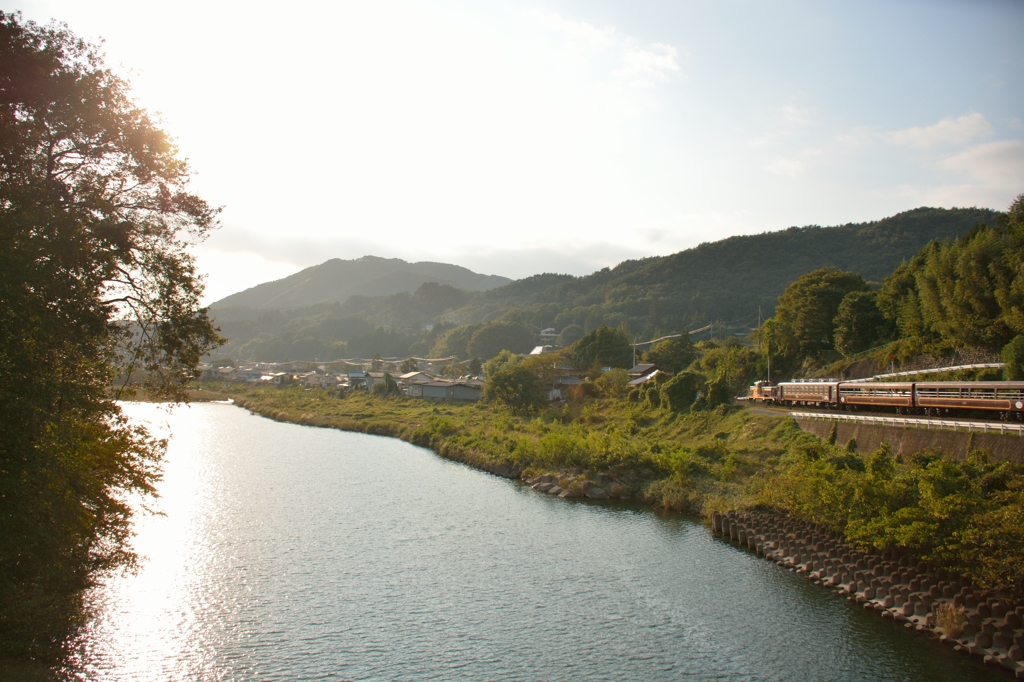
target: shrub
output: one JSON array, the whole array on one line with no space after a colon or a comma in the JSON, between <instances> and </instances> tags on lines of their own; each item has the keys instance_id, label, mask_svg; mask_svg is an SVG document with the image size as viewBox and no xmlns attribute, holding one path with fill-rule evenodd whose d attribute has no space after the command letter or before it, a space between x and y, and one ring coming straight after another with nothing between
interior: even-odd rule
<instances>
[{"instance_id":1,"label":"shrub","mask_svg":"<svg viewBox=\"0 0 1024 682\"><path fill-rule=\"evenodd\" d=\"M963 632L963 627L965 623L964 607L951 604L940 604L935 611L936 618L938 627L948 636L955 639L960 637Z\"/></svg>"}]
</instances>

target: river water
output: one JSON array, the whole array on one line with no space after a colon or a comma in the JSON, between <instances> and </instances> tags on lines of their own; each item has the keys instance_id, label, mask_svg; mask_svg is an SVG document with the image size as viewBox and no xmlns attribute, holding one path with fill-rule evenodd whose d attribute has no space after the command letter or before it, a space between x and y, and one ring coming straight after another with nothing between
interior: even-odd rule
<instances>
[{"instance_id":1,"label":"river water","mask_svg":"<svg viewBox=\"0 0 1024 682\"><path fill-rule=\"evenodd\" d=\"M140 517L135 545L146 560L139 574L113 577L91 595L97 615L80 639L71 676L91 680L285 680L488 679L565 680L939 680L1006 679L785 570L716 539L697 520L627 507L567 502L549 498L517 483L479 472L398 440L273 422L225 404L198 404L170 412L157 405L131 404L127 412L171 434L158 516Z\"/></svg>"}]
</instances>

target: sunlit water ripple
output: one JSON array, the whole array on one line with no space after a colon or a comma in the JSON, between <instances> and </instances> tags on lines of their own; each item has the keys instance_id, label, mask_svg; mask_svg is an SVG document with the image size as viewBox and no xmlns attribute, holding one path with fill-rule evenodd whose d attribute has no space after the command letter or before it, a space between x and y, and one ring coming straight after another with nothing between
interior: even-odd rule
<instances>
[{"instance_id":1,"label":"sunlit water ripple","mask_svg":"<svg viewBox=\"0 0 1024 682\"><path fill-rule=\"evenodd\" d=\"M793 574L715 539L694 520L634 509L553 500L519 484L473 470L397 440L272 422L229 405L199 404L168 413L158 405L131 404L131 416L170 427L172 433L159 506L166 516L140 517L136 547L147 559L138 575L114 577L91 595L98 615L81 638L72 676L93 680L292 680L443 679L943 680L992 679L992 673Z\"/></svg>"}]
</instances>

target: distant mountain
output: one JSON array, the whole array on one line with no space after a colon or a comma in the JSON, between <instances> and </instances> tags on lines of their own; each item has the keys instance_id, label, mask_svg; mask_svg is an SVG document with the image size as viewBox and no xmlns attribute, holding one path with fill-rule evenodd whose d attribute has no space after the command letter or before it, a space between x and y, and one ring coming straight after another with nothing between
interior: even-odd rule
<instances>
[{"instance_id":1,"label":"distant mountain","mask_svg":"<svg viewBox=\"0 0 1024 682\"><path fill-rule=\"evenodd\" d=\"M879 283L931 240L955 239L978 224L995 224L1000 212L978 208L952 209L919 208L876 221L831 227L810 226L726 239L665 256L626 261L583 277L544 273L516 281L479 275L455 266L368 257L354 261L332 261L228 297L213 304L213 315L230 341L219 353L251 360L290 360L323 358L421 355L425 358L440 335L458 325L504 321L524 323L536 331L578 325L587 332L604 323L614 326L624 323L641 340L721 321L719 333L744 334L761 318L771 317L780 294L797 278L824 265L860 273L867 281ZM418 286L425 281L436 281L440 285Z\"/></svg>"},{"instance_id":2,"label":"distant mountain","mask_svg":"<svg viewBox=\"0 0 1024 682\"><path fill-rule=\"evenodd\" d=\"M300 308L319 304L343 302L352 296L385 296L403 292L413 292L426 282L434 282L477 293L508 284L513 281L501 276L479 274L460 266L430 262L410 263L400 259L389 259L371 256L351 260L332 259L282 279L264 283L226 297L212 304L212 310L240 307L263 310Z\"/></svg>"},{"instance_id":3,"label":"distant mountain","mask_svg":"<svg viewBox=\"0 0 1024 682\"><path fill-rule=\"evenodd\" d=\"M575 323L590 329L604 321L614 325L624 321L639 335L703 325L716 320L725 322L757 316L758 307L765 317L772 315L778 297L792 281L817 268L831 266L860 273L867 281L879 282L931 240L954 239L979 223L994 224L1000 212L975 208L951 209L919 208L876 221L832 227L807 226L753 235L732 237L665 256L626 261L586 276L538 275L478 294L466 306L444 316L458 325L495 319L515 308L524 312L519 317L539 327L562 327Z\"/></svg>"}]
</instances>

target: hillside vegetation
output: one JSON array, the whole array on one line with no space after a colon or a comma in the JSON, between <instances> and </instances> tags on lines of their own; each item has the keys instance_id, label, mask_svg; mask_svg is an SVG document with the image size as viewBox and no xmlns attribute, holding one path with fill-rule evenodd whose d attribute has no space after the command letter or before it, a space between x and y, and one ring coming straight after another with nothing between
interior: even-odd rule
<instances>
[{"instance_id":1,"label":"hillside vegetation","mask_svg":"<svg viewBox=\"0 0 1024 682\"><path fill-rule=\"evenodd\" d=\"M606 323L614 328L624 323L630 335L644 340L722 320L727 333L748 332L757 323L759 307L764 317L770 316L786 287L800 276L817 268L832 267L856 273L865 281L878 283L932 240L954 239L979 224L995 225L1000 213L985 209L942 209L920 208L878 221L834 227L811 226L757 235L734 237L663 257L627 261L584 277L546 273L474 293L454 284L431 289L401 290L385 296L363 296L351 289L347 299L321 290L319 305L296 308L290 302L308 299L324 279L311 276L312 268L284 280L264 284L213 304L213 313L229 341L220 354L247 360L277 361L411 355L440 357L454 354L468 360L468 339L479 326L458 333L466 342L437 344L453 328L499 322L526 326L535 334L548 327L564 333L557 342L565 346ZM376 266L394 262L369 258L345 262ZM381 269L378 284L390 275Z\"/></svg>"}]
</instances>

